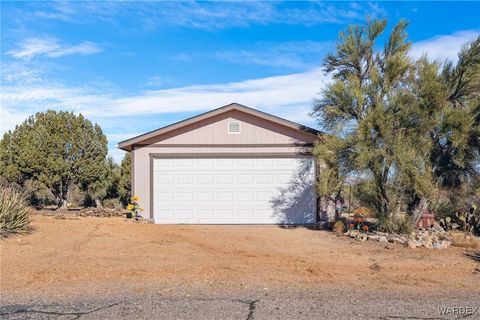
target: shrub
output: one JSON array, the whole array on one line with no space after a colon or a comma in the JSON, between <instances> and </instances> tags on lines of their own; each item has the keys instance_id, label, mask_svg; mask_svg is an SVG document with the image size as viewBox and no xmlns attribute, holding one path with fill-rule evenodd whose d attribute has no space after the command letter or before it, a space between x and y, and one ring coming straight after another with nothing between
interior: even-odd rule
<instances>
[{"instance_id":1,"label":"shrub","mask_svg":"<svg viewBox=\"0 0 480 320\"><path fill-rule=\"evenodd\" d=\"M30 209L24 194L23 194L11 187L5 186L0 186L0 238L4 238L12 234L22 234L30 231Z\"/></svg>"},{"instance_id":2,"label":"shrub","mask_svg":"<svg viewBox=\"0 0 480 320\"><path fill-rule=\"evenodd\" d=\"M343 221L340 220L336 222L335 223L333 226L333 231L339 233L343 233L345 228L345 225Z\"/></svg>"},{"instance_id":3,"label":"shrub","mask_svg":"<svg viewBox=\"0 0 480 320\"><path fill-rule=\"evenodd\" d=\"M114 199L106 199L102 201L103 206L106 208L112 209L116 209L120 210L125 208L124 207L121 201L117 198L112 198Z\"/></svg>"},{"instance_id":4,"label":"shrub","mask_svg":"<svg viewBox=\"0 0 480 320\"><path fill-rule=\"evenodd\" d=\"M378 230L381 231L391 233L409 234L414 231L414 226L413 224L408 217L400 217L396 218L388 219L383 219L379 220Z\"/></svg>"}]
</instances>

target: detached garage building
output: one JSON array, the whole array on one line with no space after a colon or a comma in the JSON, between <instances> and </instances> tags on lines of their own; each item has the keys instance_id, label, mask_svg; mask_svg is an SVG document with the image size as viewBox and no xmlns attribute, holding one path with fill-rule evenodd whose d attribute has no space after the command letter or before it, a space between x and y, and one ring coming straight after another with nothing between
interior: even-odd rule
<instances>
[{"instance_id":1,"label":"detached garage building","mask_svg":"<svg viewBox=\"0 0 480 320\"><path fill-rule=\"evenodd\" d=\"M317 222L317 202L315 189L316 165L311 152L314 143L318 138L319 132L290 121L234 103L119 143L118 147L132 153L132 194L140 196L140 204L144 209L144 216L162 224L309 224Z\"/></svg>"}]
</instances>

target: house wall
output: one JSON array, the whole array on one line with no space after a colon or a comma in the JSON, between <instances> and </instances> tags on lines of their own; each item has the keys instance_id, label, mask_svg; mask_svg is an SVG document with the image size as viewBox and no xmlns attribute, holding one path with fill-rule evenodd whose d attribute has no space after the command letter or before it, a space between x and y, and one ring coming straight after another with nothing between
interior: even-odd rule
<instances>
[{"instance_id":1,"label":"house wall","mask_svg":"<svg viewBox=\"0 0 480 320\"><path fill-rule=\"evenodd\" d=\"M132 150L133 162L133 194L140 197L140 204L144 209L144 216L148 218L151 213L150 188L151 155L208 155L212 154L221 155L229 155L233 154L254 156L283 155L290 155L311 152L311 146L302 146L306 144L311 144L318 138L314 135L282 126L254 116L234 110L233 111L207 119L167 133L155 138L145 141L140 145L134 145ZM241 134L228 134L227 128L229 120L241 120Z\"/></svg>"}]
</instances>

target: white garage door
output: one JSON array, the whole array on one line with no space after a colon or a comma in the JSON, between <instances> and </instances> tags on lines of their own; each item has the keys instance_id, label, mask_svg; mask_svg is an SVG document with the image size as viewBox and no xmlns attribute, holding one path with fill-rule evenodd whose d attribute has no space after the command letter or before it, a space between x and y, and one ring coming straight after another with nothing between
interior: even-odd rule
<instances>
[{"instance_id":1,"label":"white garage door","mask_svg":"<svg viewBox=\"0 0 480 320\"><path fill-rule=\"evenodd\" d=\"M316 223L316 206L314 182L314 166L312 157L297 157L291 158L154 158L153 195L154 218L156 223L175 224L179 223L192 224L297 224Z\"/></svg>"}]
</instances>

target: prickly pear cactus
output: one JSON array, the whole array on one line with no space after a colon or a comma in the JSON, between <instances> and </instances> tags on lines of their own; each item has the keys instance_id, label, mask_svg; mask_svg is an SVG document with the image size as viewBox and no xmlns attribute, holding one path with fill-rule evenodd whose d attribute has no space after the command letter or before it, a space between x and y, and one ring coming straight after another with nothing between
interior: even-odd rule
<instances>
[{"instance_id":1,"label":"prickly pear cactus","mask_svg":"<svg viewBox=\"0 0 480 320\"><path fill-rule=\"evenodd\" d=\"M439 223L445 230L460 230L465 232L469 232L477 236L480 236L480 211L474 203L468 212L457 212L452 215L440 220Z\"/></svg>"}]
</instances>

